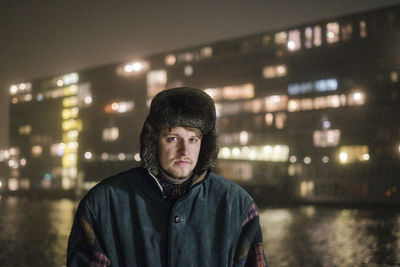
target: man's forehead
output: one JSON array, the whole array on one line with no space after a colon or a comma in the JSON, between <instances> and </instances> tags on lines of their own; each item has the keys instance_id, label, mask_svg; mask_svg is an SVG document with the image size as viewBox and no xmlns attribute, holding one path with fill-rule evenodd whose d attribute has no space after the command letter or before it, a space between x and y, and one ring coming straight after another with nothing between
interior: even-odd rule
<instances>
[{"instance_id":1,"label":"man's forehead","mask_svg":"<svg viewBox=\"0 0 400 267\"><path fill-rule=\"evenodd\" d=\"M166 135L171 134L179 134L183 132L181 131L188 131L192 133L192 134L198 136L196 137L201 137L202 135L202 133L200 129L192 127L183 127L179 126L177 127L167 128L160 131L160 134Z\"/></svg>"}]
</instances>

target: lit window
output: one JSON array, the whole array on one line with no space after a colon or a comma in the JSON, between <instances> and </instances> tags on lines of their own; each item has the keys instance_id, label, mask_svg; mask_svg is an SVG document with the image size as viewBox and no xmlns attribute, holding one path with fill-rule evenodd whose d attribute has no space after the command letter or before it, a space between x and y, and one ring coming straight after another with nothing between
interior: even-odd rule
<instances>
[{"instance_id":1,"label":"lit window","mask_svg":"<svg viewBox=\"0 0 400 267\"><path fill-rule=\"evenodd\" d=\"M71 96L73 97L68 97L63 99L63 107L70 107L77 106L78 104L78 98L75 96Z\"/></svg>"},{"instance_id":2,"label":"lit window","mask_svg":"<svg viewBox=\"0 0 400 267\"><path fill-rule=\"evenodd\" d=\"M32 84L30 83L19 83L21 84L17 84L10 86L9 91L10 95L13 95L21 93L27 93L31 92L32 86Z\"/></svg>"},{"instance_id":3,"label":"lit window","mask_svg":"<svg viewBox=\"0 0 400 267\"><path fill-rule=\"evenodd\" d=\"M69 131L63 134L63 136L62 141L64 142L73 141L77 141L79 133L77 130L73 130Z\"/></svg>"},{"instance_id":4,"label":"lit window","mask_svg":"<svg viewBox=\"0 0 400 267\"><path fill-rule=\"evenodd\" d=\"M245 131L241 131L243 132L240 132L240 144L244 145L248 143L249 137L249 133Z\"/></svg>"},{"instance_id":5,"label":"lit window","mask_svg":"<svg viewBox=\"0 0 400 267\"><path fill-rule=\"evenodd\" d=\"M310 196L313 194L314 186L314 182L312 181L302 181L300 185L300 193L301 197L305 197Z\"/></svg>"},{"instance_id":6,"label":"lit window","mask_svg":"<svg viewBox=\"0 0 400 267\"><path fill-rule=\"evenodd\" d=\"M282 77L287 75L287 69L286 65L277 65L273 66L270 66L264 67L263 72L263 77L267 79L269 79L277 77Z\"/></svg>"},{"instance_id":7,"label":"lit window","mask_svg":"<svg viewBox=\"0 0 400 267\"><path fill-rule=\"evenodd\" d=\"M344 146L339 149L338 156L339 162L343 164L358 162L368 161L370 157L369 154L368 149L369 151L368 146Z\"/></svg>"},{"instance_id":8,"label":"lit window","mask_svg":"<svg viewBox=\"0 0 400 267\"><path fill-rule=\"evenodd\" d=\"M223 145L233 145L238 144L245 145L251 141L253 137L252 133L250 133L246 131L241 131L243 132L239 132L229 133L223 134L219 136L220 142Z\"/></svg>"},{"instance_id":9,"label":"lit window","mask_svg":"<svg viewBox=\"0 0 400 267\"><path fill-rule=\"evenodd\" d=\"M82 124L81 120L70 119L62 122L62 127L63 131L78 130L79 132L82 128Z\"/></svg>"},{"instance_id":10,"label":"lit window","mask_svg":"<svg viewBox=\"0 0 400 267\"><path fill-rule=\"evenodd\" d=\"M9 178L8 181L8 188L10 191L14 191L18 190L19 186L18 179L16 178Z\"/></svg>"},{"instance_id":11,"label":"lit window","mask_svg":"<svg viewBox=\"0 0 400 267\"><path fill-rule=\"evenodd\" d=\"M287 72L287 70L286 65L277 65L276 68L276 75L277 77L281 77L286 76Z\"/></svg>"},{"instance_id":12,"label":"lit window","mask_svg":"<svg viewBox=\"0 0 400 267\"><path fill-rule=\"evenodd\" d=\"M24 96L23 100L27 102L32 100L33 96L32 98L32 94L28 94L24 95Z\"/></svg>"},{"instance_id":13,"label":"lit window","mask_svg":"<svg viewBox=\"0 0 400 267\"><path fill-rule=\"evenodd\" d=\"M242 160L261 161L284 162L288 160L289 148L285 145L266 145L262 146L255 146L233 147L234 148L224 147L221 149L218 157L221 159Z\"/></svg>"},{"instance_id":14,"label":"lit window","mask_svg":"<svg viewBox=\"0 0 400 267\"><path fill-rule=\"evenodd\" d=\"M288 102L288 111L290 112L299 111L301 110L301 106L300 101L299 99L290 99Z\"/></svg>"},{"instance_id":15,"label":"lit window","mask_svg":"<svg viewBox=\"0 0 400 267\"><path fill-rule=\"evenodd\" d=\"M268 112L283 110L285 110L287 107L287 96L285 95L274 95L265 98L265 111Z\"/></svg>"},{"instance_id":16,"label":"lit window","mask_svg":"<svg viewBox=\"0 0 400 267\"><path fill-rule=\"evenodd\" d=\"M352 106L357 105L363 105L365 102L365 94L361 92L355 92L348 95L348 100L347 98L348 105Z\"/></svg>"},{"instance_id":17,"label":"lit window","mask_svg":"<svg viewBox=\"0 0 400 267\"><path fill-rule=\"evenodd\" d=\"M102 135L102 139L105 141L114 141L118 139L119 137L119 128L115 127L110 127L112 128L107 128L103 129Z\"/></svg>"},{"instance_id":18,"label":"lit window","mask_svg":"<svg viewBox=\"0 0 400 267\"><path fill-rule=\"evenodd\" d=\"M314 87L315 85L315 91L320 92L330 91L334 91L337 90L338 86L338 83L336 79L324 79L326 80L321 80L315 81Z\"/></svg>"},{"instance_id":19,"label":"lit window","mask_svg":"<svg viewBox=\"0 0 400 267\"><path fill-rule=\"evenodd\" d=\"M329 95L331 96L326 96L326 107L335 108L341 107L340 106L340 99L339 95Z\"/></svg>"},{"instance_id":20,"label":"lit window","mask_svg":"<svg viewBox=\"0 0 400 267\"><path fill-rule=\"evenodd\" d=\"M306 27L305 31L304 32L304 36L305 34L304 39L305 37L304 44L305 48L311 48L313 45L313 31L312 27Z\"/></svg>"},{"instance_id":21,"label":"lit window","mask_svg":"<svg viewBox=\"0 0 400 267\"><path fill-rule=\"evenodd\" d=\"M130 111L133 110L134 106L134 102L132 101L122 101L118 102L114 102L110 104L106 105L105 110L106 113L125 113Z\"/></svg>"},{"instance_id":22,"label":"lit window","mask_svg":"<svg viewBox=\"0 0 400 267\"><path fill-rule=\"evenodd\" d=\"M148 62L144 61L134 61L136 62L129 63L123 66L118 67L117 72L120 75L125 76L129 76L144 72L150 69L150 65Z\"/></svg>"},{"instance_id":23,"label":"lit window","mask_svg":"<svg viewBox=\"0 0 400 267\"><path fill-rule=\"evenodd\" d=\"M85 160L86 159L88 160L92 159L93 155L91 152L88 151L84 153Z\"/></svg>"},{"instance_id":24,"label":"lit window","mask_svg":"<svg viewBox=\"0 0 400 267\"><path fill-rule=\"evenodd\" d=\"M273 122L273 114L271 113L267 113L265 116L265 122L267 126L272 126Z\"/></svg>"},{"instance_id":25,"label":"lit window","mask_svg":"<svg viewBox=\"0 0 400 267\"><path fill-rule=\"evenodd\" d=\"M264 67L263 72L263 77L266 78L272 78L276 77L276 71L274 66L267 66L269 67Z\"/></svg>"},{"instance_id":26,"label":"lit window","mask_svg":"<svg viewBox=\"0 0 400 267\"><path fill-rule=\"evenodd\" d=\"M393 82L398 82L399 80L399 76L397 71L392 71L390 74L390 80Z\"/></svg>"},{"instance_id":27,"label":"lit window","mask_svg":"<svg viewBox=\"0 0 400 267\"><path fill-rule=\"evenodd\" d=\"M342 41L343 40L348 40L350 39L352 35L352 31L353 29L352 24L348 23L344 25L341 28Z\"/></svg>"},{"instance_id":28,"label":"lit window","mask_svg":"<svg viewBox=\"0 0 400 267\"><path fill-rule=\"evenodd\" d=\"M313 108L313 100L310 98L304 98L300 100L300 109L303 110L312 110Z\"/></svg>"},{"instance_id":29,"label":"lit window","mask_svg":"<svg viewBox=\"0 0 400 267\"><path fill-rule=\"evenodd\" d=\"M62 81L64 85L76 84L79 80L79 76L78 73L71 73L66 75L65 74L62 78Z\"/></svg>"},{"instance_id":30,"label":"lit window","mask_svg":"<svg viewBox=\"0 0 400 267\"><path fill-rule=\"evenodd\" d=\"M246 99L254 97L254 88L253 84L245 84L243 85L222 87L222 95L223 99L231 100L242 99Z\"/></svg>"},{"instance_id":31,"label":"lit window","mask_svg":"<svg viewBox=\"0 0 400 267\"><path fill-rule=\"evenodd\" d=\"M314 29L314 45L316 46L320 46L322 43L322 28L319 26L315 26Z\"/></svg>"},{"instance_id":32,"label":"lit window","mask_svg":"<svg viewBox=\"0 0 400 267\"><path fill-rule=\"evenodd\" d=\"M193 53L189 52L185 52L178 54L178 62L189 62L193 61L194 56Z\"/></svg>"},{"instance_id":33,"label":"lit window","mask_svg":"<svg viewBox=\"0 0 400 267\"><path fill-rule=\"evenodd\" d=\"M311 162L311 157L308 156L303 159L303 160L305 164L310 164Z\"/></svg>"},{"instance_id":34,"label":"lit window","mask_svg":"<svg viewBox=\"0 0 400 267\"><path fill-rule=\"evenodd\" d=\"M313 137L314 146L319 147L329 147L336 146L338 145L340 141L341 131L337 129L333 130L329 130L315 131L314 130Z\"/></svg>"},{"instance_id":35,"label":"lit window","mask_svg":"<svg viewBox=\"0 0 400 267\"><path fill-rule=\"evenodd\" d=\"M62 156L64 155L64 151L66 147L65 143L59 143L55 144L52 144L50 148L50 152L52 156Z\"/></svg>"},{"instance_id":36,"label":"lit window","mask_svg":"<svg viewBox=\"0 0 400 267\"><path fill-rule=\"evenodd\" d=\"M264 107L264 103L263 99L255 99L253 100L244 102L243 105L244 112L245 111L255 113L259 113L263 111L265 109Z\"/></svg>"},{"instance_id":37,"label":"lit window","mask_svg":"<svg viewBox=\"0 0 400 267\"><path fill-rule=\"evenodd\" d=\"M206 46L208 47L204 47L200 50L200 54L202 58L207 58L212 56L212 51L213 53L212 47Z\"/></svg>"},{"instance_id":38,"label":"lit window","mask_svg":"<svg viewBox=\"0 0 400 267\"><path fill-rule=\"evenodd\" d=\"M77 118L79 112L79 108L77 107L72 107L74 108L64 109L63 109L62 113L62 117L64 120L68 119Z\"/></svg>"},{"instance_id":39,"label":"lit window","mask_svg":"<svg viewBox=\"0 0 400 267\"><path fill-rule=\"evenodd\" d=\"M367 25L366 21L362 20L361 22L360 20L360 37L362 38L366 38L368 34L367 31Z\"/></svg>"},{"instance_id":40,"label":"lit window","mask_svg":"<svg viewBox=\"0 0 400 267\"><path fill-rule=\"evenodd\" d=\"M167 78L167 74L166 70L153 70L148 73L146 78L147 82L147 96L148 98L152 98L159 92L165 89L166 88Z\"/></svg>"},{"instance_id":41,"label":"lit window","mask_svg":"<svg viewBox=\"0 0 400 267\"><path fill-rule=\"evenodd\" d=\"M242 85L229 86L214 88L208 88L204 90L205 92L211 96L214 100L214 101L227 100L247 99L255 97L254 96L254 85L252 84L244 84Z\"/></svg>"},{"instance_id":42,"label":"lit window","mask_svg":"<svg viewBox=\"0 0 400 267\"><path fill-rule=\"evenodd\" d=\"M327 34L326 32L327 38L327 43L334 43L339 41L339 23L335 22L332 22L327 24Z\"/></svg>"},{"instance_id":43,"label":"lit window","mask_svg":"<svg viewBox=\"0 0 400 267\"><path fill-rule=\"evenodd\" d=\"M63 157L62 158L62 166L68 170L70 167L74 167L77 166L77 154L75 153L65 153Z\"/></svg>"},{"instance_id":44,"label":"lit window","mask_svg":"<svg viewBox=\"0 0 400 267\"><path fill-rule=\"evenodd\" d=\"M77 143L79 142L73 141L69 141L71 142L67 142L64 148L64 152L67 153L77 153L79 144Z\"/></svg>"},{"instance_id":45,"label":"lit window","mask_svg":"<svg viewBox=\"0 0 400 267\"><path fill-rule=\"evenodd\" d=\"M165 64L169 66L174 65L176 63L176 59L175 55L171 54L170 54L166 56L165 59Z\"/></svg>"},{"instance_id":46,"label":"lit window","mask_svg":"<svg viewBox=\"0 0 400 267\"><path fill-rule=\"evenodd\" d=\"M283 112L279 113L276 113L275 118L275 125L277 129L283 129L285 126L287 117L286 113L282 113Z\"/></svg>"},{"instance_id":47,"label":"lit window","mask_svg":"<svg viewBox=\"0 0 400 267\"><path fill-rule=\"evenodd\" d=\"M298 30L293 30L289 32L289 36L287 46L290 51L300 50L301 46L300 31Z\"/></svg>"},{"instance_id":48,"label":"lit window","mask_svg":"<svg viewBox=\"0 0 400 267\"><path fill-rule=\"evenodd\" d=\"M91 104L93 101L91 89L91 87L89 83L84 83L86 84L81 84L79 85L78 98L78 106L81 107L85 107Z\"/></svg>"},{"instance_id":49,"label":"lit window","mask_svg":"<svg viewBox=\"0 0 400 267\"><path fill-rule=\"evenodd\" d=\"M185 76L192 76L193 74L193 67L190 65L186 65L184 68L184 72Z\"/></svg>"},{"instance_id":50,"label":"lit window","mask_svg":"<svg viewBox=\"0 0 400 267\"><path fill-rule=\"evenodd\" d=\"M275 34L275 44L280 45L286 45L287 43L287 33L285 32L280 32Z\"/></svg>"},{"instance_id":51,"label":"lit window","mask_svg":"<svg viewBox=\"0 0 400 267\"><path fill-rule=\"evenodd\" d=\"M42 146L38 145L34 145L36 146L33 146L31 151L33 156L37 157L42 155L43 150Z\"/></svg>"},{"instance_id":52,"label":"lit window","mask_svg":"<svg viewBox=\"0 0 400 267\"><path fill-rule=\"evenodd\" d=\"M22 135L27 135L31 134L32 129L31 125L22 125L24 126L20 126L19 129L19 134Z\"/></svg>"}]
</instances>

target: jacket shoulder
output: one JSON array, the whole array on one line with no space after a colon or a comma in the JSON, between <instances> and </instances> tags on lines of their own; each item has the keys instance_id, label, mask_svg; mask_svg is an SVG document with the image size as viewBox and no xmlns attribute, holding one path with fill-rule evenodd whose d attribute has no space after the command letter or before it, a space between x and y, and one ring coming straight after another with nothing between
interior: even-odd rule
<instances>
[{"instance_id":1,"label":"jacket shoulder","mask_svg":"<svg viewBox=\"0 0 400 267\"><path fill-rule=\"evenodd\" d=\"M246 190L233 181L226 178L215 173L211 172L209 175L208 179L211 187L223 194L228 194L232 196L233 197L237 197L248 201L253 202L253 198L250 196Z\"/></svg>"},{"instance_id":2,"label":"jacket shoulder","mask_svg":"<svg viewBox=\"0 0 400 267\"><path fill-rule=\"evenodd\" d=\"M104 200L111 196L116 197L123 197L127 192L129 190L136 187L135 185L139 183L141 179L146 176L145 170L139 167L135 168L129 169L109 177L104 179L88 191L81 201L86 202L91 202L95 201Z\"/></svg>"}]
</instances>

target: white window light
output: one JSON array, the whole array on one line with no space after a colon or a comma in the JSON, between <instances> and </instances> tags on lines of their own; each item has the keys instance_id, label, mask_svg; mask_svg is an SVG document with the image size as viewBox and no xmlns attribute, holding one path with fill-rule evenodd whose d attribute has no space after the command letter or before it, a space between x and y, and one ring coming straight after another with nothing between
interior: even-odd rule
<instances>
[{"instance_id":1,"label":"white window light","mask_svg":"<svg viewBox=\"0 0 400 267\"><path fill-rule=\"evenodd\" d=\"M166 55L165 60L165 64L170 66L175 64L176 62L176 56L173 54L168 54L170 55Z\"/></svg>"},{"instance_id":2,"label":"white window light","mask_svg":"<svg viewBox=\"0 0 400 267\"><path fill-rule=\"evenodd\" d=\"M134 106L134 102L132 101L122 101L118 102L114 102L110 104L105 107L105 111L108 113L125 113L130 111L133 110Z\"/></svg>"},{"instance_id":3,"label":"white window light","mask_svg":"<svg viewBox=\"0 0 400 267\"><path fill-rule=\"evenodd\" d=\"M85 160L86 159L88 160L92 159L93 155L91 152L88 151L84 153Z\"/></svg>"},{"instance_id":4,"label":"white window light","mask_svg":"<svg viewBox=\"0 0 400 267\"><path fill-rule=\"evenodd\" d=\"M10 95L14 95L20 93L22 93L31 92L32 84L30 83L21 83L19 84L11 85L9 89L9 91Z\"/></svg>"},{"instance_id":5,"label":"white window light","mask_svg":"<svg viewBox=\"0 0 400 267\"><path fill-rule=\"evenodd\" d=\"M71 74L67 74L62 77L62 80L63 84L67 85L74 84L78 83L79 79L79 77L78 73L69 73Z\"/></svg>"},{"instance_id":6,"label":"white window light","mask_svg":"<svg viewBox=\"0 0 400 267\"><path fill-rule=\"evenodd\" d=\"M133 75L139 73L146 71L150 68L150 64L148 62L144 61L136 61L129 63L124 65L124 66L119 67L117 71L120 75L127 76Z\"/></svg>"}]
</instances>

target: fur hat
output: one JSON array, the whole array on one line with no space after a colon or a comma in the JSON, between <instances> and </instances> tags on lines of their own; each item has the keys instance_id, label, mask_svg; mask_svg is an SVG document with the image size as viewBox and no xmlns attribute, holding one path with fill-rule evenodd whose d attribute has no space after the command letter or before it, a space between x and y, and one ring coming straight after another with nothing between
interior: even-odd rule
<instances>
[{"instance_id":1,"label":"fur hat","mask_svg":"<svg viewBox=\"0 0 400 267\"><path fill-rule=\"evenodd\" d=\"M152 101L149 114L143 126L140 136L140 155L142 162L142 166L154 175L158 175L160 164L159 166L157 141L159 132L163 129L177 127L190 127L200 129L203 135L197 164L193 172L195 175L199 175L205 171L215 167L218 151L217 136L215 127L216 119L215 104L211 97L200 89L185 87L179 87L165 90L157 94Z\"/></svg>"}]
</instances>

